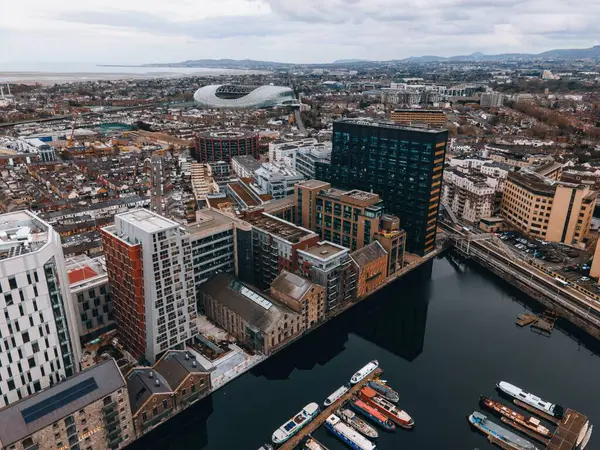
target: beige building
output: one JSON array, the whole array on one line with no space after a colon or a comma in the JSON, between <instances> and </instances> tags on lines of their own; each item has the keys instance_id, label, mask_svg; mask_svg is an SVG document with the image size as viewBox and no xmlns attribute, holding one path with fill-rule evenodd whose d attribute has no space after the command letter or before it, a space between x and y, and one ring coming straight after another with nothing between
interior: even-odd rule
<instances>
[{"instance_id":1,"label":"beige building","mask_svg":"<svg viewBox=\"0 0 600 450\"><path fill-rule=\"evenodd\" d=\"M295 274L284 271L272 282L270 293L273 298L284 304L297 313L301 314L302 318L302 330L304 331L320 321L325 317L325 288Z\"/></svg>"},{"instance_id":2,"label":"beige building","mask_svg":"<svg viewBox=\"0 0 600 450\"><path fill-rule=\"evenodd\" d=\"M383 213L383 200L376 194L359 190L345 191L333 188L330 184L315 180L309 180L296 184L295 189L296 206L298 225L314 230L324 240L354 250L362 248L372 242L375 234L379 229L380 218Z\"/></svg>"},{"instance_id":3,"label":"beige building","mask_svg":"<svg viewBox=\"0 0 600 450\"><path fill-rule=\"evenodd\" d=\"M396 123L409 126L415 124L419 124L424 123L431 126L437 127L441 127L447 122L447 118L445 114L442 110L424 109L397 109L391 112L390 119Z\"/></svg>"},{"instance_id":4,"label":"beige building","mask_svg":"<svg viewBox=\"0 0 600 450\"><path fill-rule=\"evenodd\" d=\"M589 186L585 185L555 181L531 172L516 172L510 173L505 184L501 207L501 212L507 223L534 237L553 242L558 242L570 245L582 246L584 240L590 229L597 192L591 190Z\"/></svg>"},{"instance_id":5,"label":"beige building","mask_svg":"<svg viewBox=\"0 0 600 450\"><path fill-rule=\"evenodd\" d=\"M406 232L400 229L400 222L398 216L389 215L385 214L382 218L381 223L381 230L375 234L375 238L382 246L388 255L388 266L386 272L386 276L390 276L403 267L406 241Z\"/></svg>"},{"instance_id":6,"label":"beige building","mask_svg":"<svg viewBox=\"0 0 600 450\"><path fill-rule=\"evenodd\" d=\"M25 399L0 410L0 449L5 450L52 450L83 449L102 450L123 448L136 438L133 425L126 383L114 359L109 359Z\"/></svg>"},{"instance_id":7,"label":"beige building","mask_svg":"<svg viewBox=\"0 0 600 450\"><path fill-rule=\"evenodd\" d=\"M368 245L363 248L352 253L351 256L355 270L357 274L356 291L356 298L361 298L380 287L385 281L387 277L388 263L388 255L382 245L377 241Z\"/></svg>"},{"instance_id":8,"label":"beige building","mask_svg":"<svg viewBox=\"0 0 600 450\"><path fill-rule=\"evenodd\" d=\"M495 188L487 184L487 177L477 173L472 174L456 169L446 169L443 176L444 182L442 189L442 203L450 207L457 217L472 223L477 222L482 218L493 216L495 197Z\"/></svg>"}]
</instances>

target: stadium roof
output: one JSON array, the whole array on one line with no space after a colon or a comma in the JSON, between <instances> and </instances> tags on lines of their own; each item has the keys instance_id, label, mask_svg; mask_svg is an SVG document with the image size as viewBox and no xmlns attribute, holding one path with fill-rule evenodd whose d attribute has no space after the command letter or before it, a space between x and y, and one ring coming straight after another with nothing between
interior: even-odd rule
<instances>
[{"instance_id":1,"label":"stadium roof","mask_svg":"<svg viewBox=\"0 0 600 450\"><path fill-rule=\"evenodd\" d=\"M284 106L297 106L298 103L291 88L279 86L267 85L257 87L253 86L233 85L208 85L197 90L194 95L195 102L200 106L210 108L236 109L255 108L264 108Z\"/></svg>"}]
</instances>

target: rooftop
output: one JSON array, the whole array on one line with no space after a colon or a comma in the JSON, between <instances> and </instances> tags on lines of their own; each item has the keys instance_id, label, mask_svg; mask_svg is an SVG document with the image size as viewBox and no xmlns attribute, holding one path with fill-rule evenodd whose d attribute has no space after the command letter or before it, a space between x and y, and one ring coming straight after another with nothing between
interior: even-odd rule
<instances>
[{"instance_id":1,"label":"rooftop","mask_svg":"<svg viewBox=\"0 0 600 450\"><path fill-rule=\"evenodd\" d=\"M172 390L176 390L187 377L192 373L204 373L208 372L196 359L190 352L179 350L169 350L164 354L160 360L156 362L153 368L162 375Z\"/></svg>"},{"instance_id":2,"label":"rooftop","mask_svg":"<svg viewBox=\"0 0 600 450\"><path fill-rule=\"evenodd\" d=\"M331 186L330 183L325 182L318 180L305 180L298 183L296 185L301 186L312 189L318 188L325 189L329 188Z\"/></svg>"},{"instance_id":3,"label":"rooftop","mask_svg":"<svg viewBox=\"0 0 600 450\"><path fill-rule=\"evenodd\" d=\"M300 300L312 287L313 283L306 279L292 273L285 271L278 275L272 283L270 288L280 292L296 300Z\"/></svg>"},{"instance_id":4,"label":"rooftop","mask_svg":"<svg viewBox=\"0 0 600 450\"><path fill-rule=\"evenodd\" d=\"M83 371L55 385L0 410L0 442L4 448L78 411L84 407L101 399L119 389L124 387L125 383L118 367L114 360L110 359Z\"/></svg>"},{"instance_id":5,"label":"rooftop","mask_svg":"<svg viewBox=\"0 0 600 450\"><path fill-rule=\"evenodd\" d=\"M151 211L144 209L137 209L135 210L116 215L114 219L129 223L149 233L153 233L158 231L165 230L175 227L179 227L178 223Z\"/></svg>"},{"instance_id":6,"label":"rooftop","mask_svg":"<svg viewBox=\"0 0 600 450\"><path fill-rule=\"evenodd\" d=\"M140 367L132 370L127 376L127 386L129 397L130 405L133 413L137 412L146 402L154 394L168 393L173 392L163 376L152 368Z\"/></svg>"},{"instance_id":7,"label":"rooftop","mask_svg":"<svg viewBox=\"0 0 600 450\"><path fill-rule=\"evenodd\" d=\"M259 214L255 213L244 214L242 217L248 223L257 228L274 236L293 244L309 238L315 237L318 235L311 231L263 212Z\"/></svg>"},{"instance_id":8,"label":"rooftop","mask_svg":"<svg viewBox=\"0 0 600 450\"><path fill-rule=\"evenodd\" d=\"M193 238L195 234L201 234L212 229L233 224L236 221L231 217L212 209L205 209L197 212L196 215L196 221L197 222L182 226L191 236Z\"/></svg>"},{"instance_id":9,"label":"rooftop","mask_svg":"<svg viewBox=\"0 0 600 450\"><path fill-rule=\"evenodd\" d=\"M259 330L267 330L273 325L285 314L294 314L291 310L275 304L263 294L254 291L227 274L223 273L219 273L200 286L200 290L213 298L238 315L249 324Z\"/></svg>"},{"instance_id":10,"label":"rooftop","mask_svg":"<svg viewBox=\"0 0 600 450\"><path fill-rule=\"evenodd\" d=\"M315 245L305 250L298 250L299 253L304 253L312 255L314 257L324 260L337 256L344 253L348 252L348 249L339 245L337 245L327 241L321 241Z\"/></svg>"},{"instance_id":11,"label":"rooftop","mask_svg":"<svg viewBox=\"0 0 600 450\"><path fill-rule=\"evenodd\" d=\"M23 210L0 215L0 260L15 257L27 253L33 252L38 250L47 243L49 238L48 234L49 226L32 213L25 210Z\"/></svg>"},{"instance_id":12,"label":"rooftop","mask_svg":"<svg viewBox=\"0 0 600 450\"><path fill-rule=\"evenodd\" d=\"M372 127L403 130L411 132L415 132L416 131L422 133L434 134L447 133L446 128L424 128L401 125L391 121L384 121L367 118L345 118L334 122L334 123L351 124Z\"/></svg>"},{"instance_id":13,"label":"rooftop","mask_svg":"<svg viewBox=\"0 0 600 450\"><path fill-rule=\"evenodd\" d=\"M84 254L67 258L65 262L70 285L71 288L86 286L89 282L98 278L103 278L107 276L106 267L104 257L92 258Z\"/></svg>"},{"instance_id":14,"label":"rooftop","mask_svg":"<svg viewBox=\"0 0 600 450\"><path fill-rule=\"evenodd\" d=\"M378 241L376 241L354 252L350 255L359 267L364 267L369 263L383 256L388 254Z\"/></svg>"}]
</instances>

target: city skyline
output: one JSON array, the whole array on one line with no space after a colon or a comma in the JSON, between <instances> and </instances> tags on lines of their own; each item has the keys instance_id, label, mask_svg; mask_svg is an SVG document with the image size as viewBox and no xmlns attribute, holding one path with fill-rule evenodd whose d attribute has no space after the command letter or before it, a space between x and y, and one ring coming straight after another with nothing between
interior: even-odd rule
<instances>
[{"instance_id":1,"label":"city skyline","mask_svg":"<svg viewBox=\"0 0 600 450\"><path fill-rule=\"evenodd\" d=\"M445 0L441 2L413 2L401 5L391 1L338 0L294 2L286 0L233 0L196 2L177 0L166 5L155 0L144 2L133 0L126 2L92 0L83 4L68 0L28 0L11 5L3 13L4 19L0 27L0 39L6 44L0 57L0 66L10 63L71 61L116 64L168 63L192 59L215 58L252 59L304 63L322 63L347 58L386 60L425 55L447 56L477 52L492 53L536 53L557 48L588 48L600 42L600 33L593 22L600 10L600 4L586 0L578 3L576 8L568 2L527 0L512 0L498 4L484 0Z\"/></svg>"}]
</instances>

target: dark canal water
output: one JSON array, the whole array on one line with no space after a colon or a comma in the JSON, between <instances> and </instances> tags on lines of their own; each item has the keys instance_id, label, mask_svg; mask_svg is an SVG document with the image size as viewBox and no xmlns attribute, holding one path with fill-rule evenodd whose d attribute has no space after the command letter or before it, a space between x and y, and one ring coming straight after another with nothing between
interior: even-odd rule
<instances>
[{"instance_id":1,"label":"dark canal water","mask_svg":"<svg viewBox=\"0 0 600 450\"><path fill-rule=\"evenodd\" d=\"M465 417L478 407L479 395L496 396L494 386L500 380L508 381L546 399L580 411L589 417L591 423L600 423L600 347L568 324L559 322L551 338L537 335L528 328L519 329L514 323L517 315L527 307L541 312L540 307L501 280L476 266L460 267L445 257L413 273L325 325L149 434L131 446L131 450L162 449L253 450L269 440L274 429L312 400L320 403L359 368L371 359L378 359L385 372L384 377L400 394L399 405L415 418L416 426L413 431L400 430L390 434L380 432L377 448L383 450L407 449L412 450L494 449L484 437L471 431ZM343 445L321 428L314 436L332 450L345 449ZM593 436L588 449L600 448L600 436Z\"/></svg>"}]
</instances>

